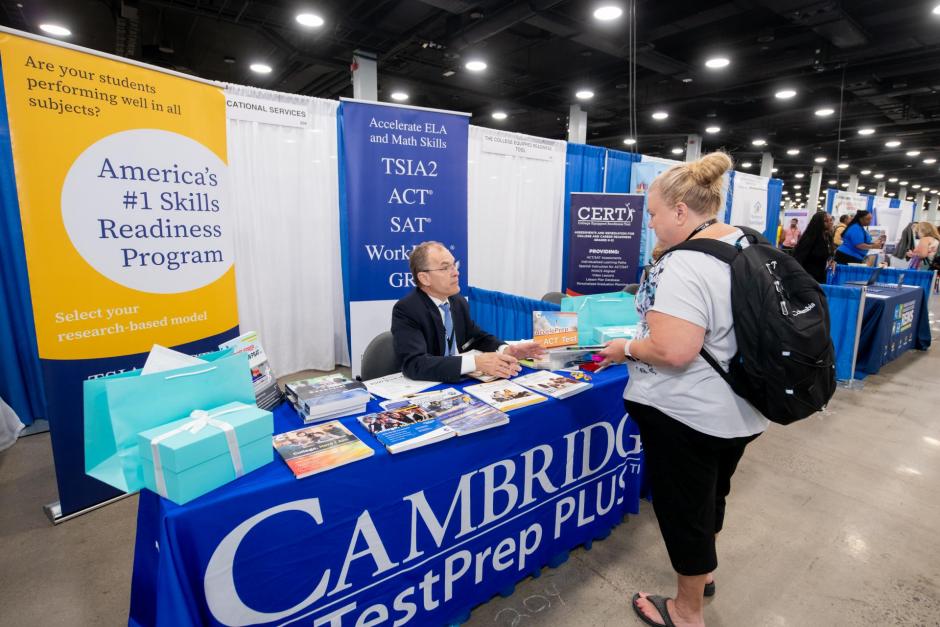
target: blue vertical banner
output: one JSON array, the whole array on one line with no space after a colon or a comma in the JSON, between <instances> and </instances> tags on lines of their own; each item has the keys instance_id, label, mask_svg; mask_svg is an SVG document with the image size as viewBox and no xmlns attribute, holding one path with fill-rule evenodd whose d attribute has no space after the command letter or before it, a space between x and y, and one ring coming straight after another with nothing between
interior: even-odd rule
<instances>
[{"instance_id":1,"label":"blue vertical banner","mask_svg":"<svg viewBox=\"0 0 940 627\"><path fill-rule=\"evenodd\" d=\"M570 203L569 257L566 272L566 283L568 295L580 295L602 293L621 290L626 284L635 282L640 261L640 237L643 225L644 196L637 194L572 193Z\"/></svg>"},{"instance_id":2,"label":"blue vertical banner","mask_svg":"<svg viewBox=\"0 0 940 627\"><path fill-rule=\"evenodd\" d=\"M344 282L349 305L350 352L353 374L359 373L362 352L372 338L390 327L391 307L415 286L408 268L408 259L414 247L423 241L436 240L446 245L461 264L460 289L466 290L467 262L467 184L469 115L465 114L344 99L339 108L339 127L341 150L340 176L341 216L344 238Z\"/></svg>"}]
</instances>

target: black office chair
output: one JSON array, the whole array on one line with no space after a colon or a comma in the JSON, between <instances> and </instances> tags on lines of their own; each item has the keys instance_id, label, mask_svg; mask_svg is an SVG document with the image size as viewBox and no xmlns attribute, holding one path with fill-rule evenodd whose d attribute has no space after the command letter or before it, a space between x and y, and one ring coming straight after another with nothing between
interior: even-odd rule
<instances>
[{"instance_id":1,"label":"black office chair","mask_svg":"<svg viewBox=\"0 0 940 627\"><path fill-rule=\"evenodd\" d=\"M360 379L368 380L394 373L399 370L397 365L393 347L393 337L391 331L384 331L371 340L362 356Z\"/></svg>"},{"instance_id":2,"label":"black office chair","mask_svg":"<svg viewBox=\"0 0 940 627\"><path fill-rule=\"evenodd\" d=\"M566 295L561 292L553 291L549 292L542 296L541 300L544 301L560 305L561 301Z\"/></svg>"}]
</instances>

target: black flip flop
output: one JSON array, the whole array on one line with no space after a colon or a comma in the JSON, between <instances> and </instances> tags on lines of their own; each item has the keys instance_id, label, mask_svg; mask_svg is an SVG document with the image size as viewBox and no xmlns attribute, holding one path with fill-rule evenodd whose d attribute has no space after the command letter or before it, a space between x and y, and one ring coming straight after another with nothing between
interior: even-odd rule
<instances>
[{"instance_id":1,"label":"black flip flop","mask_svg":"<svg viewBox=\"0 0 940 627\"><path fill-rule=\"evenodd\" d=\"M667 597L655 595L650 595L644 598L651 602L658 612L664 623L660 624L647 617L637 605L637 601L642 598L638 592L633 597L632 602L632 606L636 614L644 623L653 627L676 627L672 620L667 608Z\"/></svg>"},{"instance_id":2,"label":"black flip flop","mask_svg":"<svg viewBox=\"0 0 940 627\"><path fill-rule=\"evenodd\" d=\"M703 596L706 597L711 597L715 595L716 591L716 586L714 581L706 583L704 587Z\"/></svg>"}]
</instances>

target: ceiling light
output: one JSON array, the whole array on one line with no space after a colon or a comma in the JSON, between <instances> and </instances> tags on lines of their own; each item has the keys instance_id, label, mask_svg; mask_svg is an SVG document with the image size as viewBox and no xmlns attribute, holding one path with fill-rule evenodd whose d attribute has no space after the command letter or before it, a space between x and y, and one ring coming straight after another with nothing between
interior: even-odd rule
<instances>
[{"instance_id":1,"label":"ceiling light","mask_svg":"<svg viewBox=\"0 0 940 627\"><path fill-rule=\"evenodd\" d=\"M767 144L766 140L761 138L757 138L757 139L752 140L752 145L757 146L764 146Z\"/></svg>"},{"instance_id":2,"label":"ceiling light","mask_svg":"<svg viewBox=\"0 0 940 627\"><path fill-rule=\"evenodd\" d=\"M897 177L893 177L888 179L888 182L893 183L899 182Z\"/></svg>"},{"instance_id":3,"label":"ceiling light","mask_svg":"<svg viewBox=\"0 0 940 627\"><path fill-rule=\"evenodd\" d=\"M253 63L248 67L253 71L260 74L267 74L271 72L272 68L268 65L261 63Z\"/></svg>"},{"instance_id":4,"label":"ceiling light","mask_svg":"<svg viewBox=\"0 0 940 627\"><path fill-rule=\"evenodd\" d=\"M938 5L933 8L932 13L936 15L940 15L940 5Z\"/></svg>"},{"instance_id":5,"label":"ceiling light","mask_svg":"<svg viewBox=\"0 0 940 627\"><path fill-rule=\"evenodd\" d=\"M935 163L936 163L937 159L935 158L925 158L923 161L924 164L928 164L929 165Z\"/></svg>"},{"instance_id":6,"label":"ceiling light","mask_svg":"<svg viewBox=\"0 0 940 627\"><path fill-rule=\"evenodd\" d=\"M779 168L775 167L771 169L772 174L773 173L777 173Z\"/></svg>"},{"instance_id":7,"label":"ceiling light","mask_svg":"<svg viewBox=\"0 0 940 627\"><path fill-rule=\"evenodd\" d=\"M726 67L730 64L730 59L723 57L715 57L709 59L705 61L705 66L711 69L718 69Z\"/></svg>"},{"instance_id":8,"label":"ceiling light","mask_svg":"<svg viewBox=\"0 0 940 627\"><path fill-rule=\"evenodd\" d=\"M606 6L601 6L595 9L593 13L594 18L601 21L610 21L618 18L622 15L623 11L619 6L611 5L604 5Z\"/></svg>"},{"instance_id":9,"label":"ceiling light","mask_svg":"<svg viewBox=\"0 0 940 627\"><path fill-rule=\"evenodd\" d=\"M874 173L874 178L879 179L880 179L884 178L884 174L880 173L876 173L875 175Z\"/></svg>"},{"instance_id":10,"label":"ceiling light","mask_svg":"<svg viewBox=\"0 0 940 627\"><path fill-rule=\"evenodd\" d=\"M920 189L922 186L919 184L914 184L913 186L912 184L912 189Z\"/></svg>"},{"instance_id":11,"label":"ceiling light","mask_svg":"<svg viewBox=\"0 0 940 627\"><path fill-rule=\"evenodd\" d=\"M798 190L802 188L801 184L793 184L793 188Z\"/></svg>"},{"instance_id":12,"label":"ceiling light","mask_svg":"<svg viewBox=\"0 0 940 627\"><path fill-rule=\"evenodd\" d=\"M507 113L506 113L502 111L495 111L491 114L493 119L498 120L503 120L507 118L508 117Z\"/></svg>"},{"instance_id":13,"label":"ceiling light","mask_svg":"<svg viewBox=\"0 0 940 627\"><path fill-rule=\"evenodd\" d=\"M797 197L802 197L802 192L796 192L795 195Z\"/></svg>"},{"instance_id":14,"label":"ceiling light","mask_svg":"<svg viewBox=\"0 0 940 627\"><path fill-rule=\"evenodd\" d=\"M746 169L752 167L752 162L748 161L744 161L746 162L741 163L741 167Z\"/></svg>"},{"instance_id":15,"label":"ceiling light","mask_svg":"<svg viewBox=\"0 0 940 627\"><path fill-rule=\"evenodd\" d=\"M859 135L867 136L875 133L875 129L868 127L864 127L866 128L862 128L857 131Z\"/></svg>"},{"instance_id":16,"label":"ceiling light","mask_svg":"<svg viewBox=\"0 0 940 627\"><path fill-rule=\"evenodd\" d=\"M799 154L800 150L796 148L791 148L785 152L789 155L795 155Z\"/></svg>"},{"instance_id":17,"label":"ceiling light","mask_svg":"<svg viewBox=\"0 0 940 627\"><path fill-rule=\"evenodd\" d=\"M408 100L409 96L406 92L397 91L390 94L391 99L398 101L404 101Z\"/></svg>"},{"instance_id":18,"label":"ceiling light","mask_svg":"<svg viewBox=\"0 0 940 627\"><path fill-rule=\"evenodd\" d=\"M887 196L891 197L895 197L895 193L893 192L887 194L889 195Z\"/></svg>"},{"instance_id":19,"label":"ceiling light","mask_svg":"<svg viewBox=\"0 0 940 627\"><path fill-rule=\"evenodd\" d=\"M849 183L845 182L843 183L841 183L841 187L846 188L849 186Z\"/></svg>"},{"instance_id":20,"label":"ceiling light","mask_svg":"<svg viewBox=\"0 0 940 627\"><path fill-rule=\"evenodd\" d=\"M575 96L581 100L587 100L593 98L595 92L588 90L584 89L576 92Z\"/></svg>"},{"instance_id":21,"label":"ceiling light","mask_svg":"<svg viewBox=\"0 0 940 627\"><path fill-rule=\"evenodd\" d=\"M651 117L656 120L664 120L668 118L669 116L668 112L662 111L657 111L653 113Z\"/></svg>"},{"instance_id":22,"label":"ceiling light","mask_svg":"<svg viewBox=\"0 0 940 627\"><path fill-rule=\"evenodd\" d=\"M828 180L827 183L829 185L834 185L838 182L835 180Z\"/></svg>"},{"instance_id":23,"label":"ceiling light","mask_svg":"<svg viewBox=\"0 0 940 627\"><path fill-rule=\"evenodd\" d=\"M794 176L797 178L804 178L805 174L801 172L797 172Z\"/></svg>"},{"instance_id":24,"label":"ceiling light","mask_svg":"<svg viewBox=\"0 0 940 627\"><path fill-rule=\"evenodd\" d=\"M921 151L917 150L910 150L910 151L905 152L906 156L912 157L915 157L919 155Z\"/></svg>"},{"instance_id":25,"label":"ceiling light","mask_svg":"<svg viewBox=\"0 0 940 627\"><path fill-rule=\"evenodd\" d=\"M849 166L849 164L847 163L841 163L836 166L840 169L847 169Z\"/></svg>"},{"instance_id":26,"label":"ceiling light","mask_svg":"<svg viewBox=\"0 0 940 627\"><path fill-rule=\"evenodd\" d=\"M311 27L319 27L324 25L324 19L318 15L311 13L299 13L295 18L298 23L304 26Z\"/></svg>"},{"instance_id":27,"label":"ceiling light","mask_svg":"<svg viewBox=\"0 0 940 627\"><path fill-rule=\"evenodd\" d=\"M465 64L465 68L470 71L475 72L480 72L486 69L487 65L484 61L480 60L470 60Z\"/></svg>"},{"instance_id":28,"label":"ceiling light","mask_svg":"<svg viewBox=\"0 0 940 627\"><path fill-rule=\"evenodd\" d=\"M45 23L39 25L39 29L48 34L61 37L67 37L71 35L71 31L67 28L60 25Z\"/></svg>"},{"instance_id":29,"label":"ceiling light","mask_svg":"<svg viewBox=\"0 0 940 627\"><path fill-rule=\"evenodd\" d=\"M635 145L636 143L636 139L627 137L622 142L626 145Z\"/></svg>"},{"instance_id":30,"label":"ceiling light","mask_svg":"<svg viewBox=\"0 0 940 627\"><path fill-rule=\"evenodd\" d=\"M825 107L816 110L815 115L819 117L826 117L832 115L835 111L831 108Z\"/></svg>"},{"instance_id":31,"label":"ceiling light","mask_svg":"<svg viewBox=\"0 0 940 627\"><path fill-rule=\"evenodd\" d=\"M708 126L710 127L706 127L705 132L711 134L715 134L721 131L721 127L717 126Z\"/></svg>"},{"instance_id":32,"label":"ceiling light","mask_svg":"<svg viewBox=\"0 0 940 627\"><path fill-rule=\"evenodd\" d=\"M867 169L863 170L861 170L860 174L863 175L867 175L871 174L871 170Z\"/></svg>"},{"instance_id":33,"label":"ceiling light","mask_svg":"<svg viewBox=\"0 0 940 627\"><path fill-rule=\"evenodd\" d=\"M789 194L789 190L783 190L782 193L783 195L787 195Z\"/></svg>"},{"instance_id":34,"label":"ceiling light","mask_svg":"<svg viewBox=\"0 0 940 627\"><path fill-rule=\"evenodd\" d=\"M828 159L824 156L818 156L820 157L816 157L814 160L815 163L823 163Z\"/></svg>"},{"instance_id":35,"label":"ceiling light","mask_svg":"<svg viewBox=\"0 0 940 627\"><path fill-rule=\"evenodd\" d=\"M672 154L677 155L681 154L685 151L683 149L678 147L674 147L671 151Z\"/></svg>"},{"instance_id":36,"label":"ceiling light","mask_svg":"<svg viewBox=\"0 0 940 627\"><path fill-rule=\"evenodd\" d=\"M908 181L900 181L899 184L904 186L908 185Z\"/></svg>"},{"instance_id":37,"label":"ceiling light","mask_svg":"<svg viewBox=\"0 0 940 627\"><path fill-rule=\"evenodd\" d=\"M885 147L892 148L897 147L901 145L901 142L897 140L893 140L885 142Z\"/></svg>"},{"instance_id":38,"label":"ceiling light","mask_svg":"<svg viewBox=\"0 0 940 627\"><path fill-rule=\"evenodd\" d=\"M783 100L788 99L795 97L797 93L796 90L789 88L780 90L775 93L775 98Z\"/></svg>"},{"instance_id":39,"label":"ceiling light","mask_svg":"<svg viewBox=\"0 0 940 627\"><path fill-rule=\"evenodd\" d=\"M876 192L878 188L872 187L867 190L870 192Z\"/></svg>"}]
</instances>

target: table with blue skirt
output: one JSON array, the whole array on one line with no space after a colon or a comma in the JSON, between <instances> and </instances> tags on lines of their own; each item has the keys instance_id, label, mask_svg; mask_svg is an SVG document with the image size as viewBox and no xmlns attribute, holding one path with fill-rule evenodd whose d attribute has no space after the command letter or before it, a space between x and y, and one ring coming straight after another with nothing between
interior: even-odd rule
<instances>
[{"instance_id":1,"label":"table with blue skirt","mask_svg":"<svg viewBox=\"0 0 940 627\"><path fill-rule=\"evenodd\" d=\"M510 594L517 581L563 562L572 548L606 537L627 513L637 513L642 479L642 455L637 425L625 416L621 399L627 376L622 365L593 376L593 388L565 400L551 400L509 412L510 424L390 456L352 416L341 422L376 451L370 458L298 480L275 453L274 462L180 507L145 489L140 494L129 621L131 625L406 625L441 625L463 622L472 608L498 594ZM304 426L286 402L274 411L276 433ZM369 411L378 411L377 401L370 401Z\"/></svg>"},{"instance_id":2,"label":"table with blue skirt","mask_svg":"<svg viewBox=\"0 0 940 627\"><path fill-rule=\"evenodd\" d=\"M876 374L882 366L891 361L910 348L926 350L931 343L928 311L923 288L910 286L892 287L871 286L867 288L856 366L856 377L861 378L870 374Z\"/></svg>"}]
</instances>

